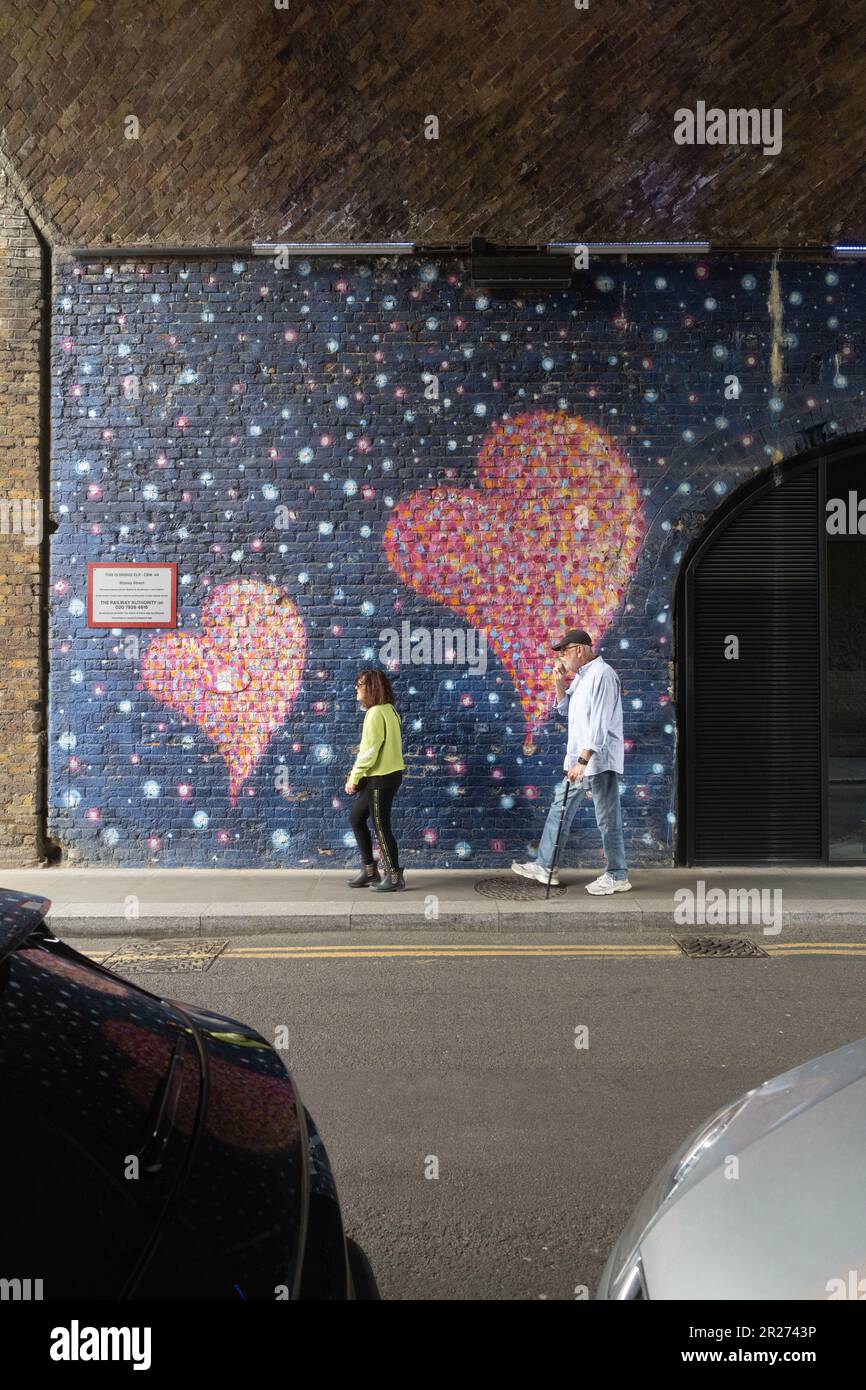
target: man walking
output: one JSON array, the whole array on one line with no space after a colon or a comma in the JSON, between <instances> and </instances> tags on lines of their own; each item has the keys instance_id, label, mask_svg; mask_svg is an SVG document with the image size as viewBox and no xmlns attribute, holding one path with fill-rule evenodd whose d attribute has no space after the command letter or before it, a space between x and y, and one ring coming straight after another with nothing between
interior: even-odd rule
<instances>
[{"instance_id":1,"label":"man walking","mask_svg":"<svg viewBox=\"0 0 866 1390\"><path fill-rule=\"evenodd\" d=\"M623 772L623 725L620 677L592 648L592 639L584 630L570 629L552 649L562 654L553 662L557 712L568 719L568 735L564 766L566 778L558 782L540 842L537 860L512 864L512 871L524 877L556 885L560 882L556 874L550 877L558 834L567 835L585 790L590 789L605 856L605 872L585 887L591 895L606 895L631 889L625 857L618 776ZM563 805L567 786L568 794L563 820Z\"/></svg>"}]
</instances>

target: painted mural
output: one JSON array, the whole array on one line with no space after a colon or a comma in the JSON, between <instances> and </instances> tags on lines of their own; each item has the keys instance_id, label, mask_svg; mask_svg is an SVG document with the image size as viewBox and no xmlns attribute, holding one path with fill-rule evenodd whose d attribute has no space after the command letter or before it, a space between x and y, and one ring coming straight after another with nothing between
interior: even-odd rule
<instances>
[{"instance_id":1,"label":"painted mural","mask_svg":"<svg viewBox=\"0 0 866 1390\"><path fill-rule=\"evenodd\" d=\"M819 265L721 262L639 263L588 274L582 292L497 298L471 289L466 265L422 260L272 265L270 261L62 264L55 287L50 830L71 860L128 864L333 867L355 860L343 786L360 730L353 683L361 666L381 664L392 674L403 719L408 771L394 814L407 866L501 866L531 851L562 756L563 728L551 714L550 642L566 624L585 626L623 678L627 767L621 782L628 854L633 864L670 862L676 830L676 719L671 703L673 589L684 553L712 511L742 482L796 448L797 431L823 419L829 432L862 427L863 272ZM179 628L151 633L87 628L85 571L91 560L177 561ZM581 809L568 859L596 867L595 836L582 846L592 807Z\"/></svg>"},{"instance_id":2,"label":"painted mural","mask_svg":"<svg viewBox=\"0 0 866 1390\"><path fill-rule=\"evenodd\" d=\"M562 625L562 614L577 613L597 643L602 641L620 604L638 558L644 526L638 483L628 462L599 428L565 412L533 411L494 423L481 442L473 488L441 487L414 492L397 504L384 532L384 553L399 579L432 602L453 608L469 625L480 627L513 684L525 717L524 752L535 748L534 733L550 716L550 634Z\"/></svg>"},{"instance_id":3,"label":"painted mural","mask_svg":"<svg viewBox=\"0 0 866 1390\"><path fill-rule=\"evenodd\" d=\"M142 687L188 725L196 725L224 758L228 774L228 792L231 805L236 807L239 791L255 769L272 737L286 724L301 683L306 653L306 633L296 606L286 591L259 581L242 581L219 586L202 606L199 635L167 634L149 640L141 664Z\"/></svg>"}]
</instances>

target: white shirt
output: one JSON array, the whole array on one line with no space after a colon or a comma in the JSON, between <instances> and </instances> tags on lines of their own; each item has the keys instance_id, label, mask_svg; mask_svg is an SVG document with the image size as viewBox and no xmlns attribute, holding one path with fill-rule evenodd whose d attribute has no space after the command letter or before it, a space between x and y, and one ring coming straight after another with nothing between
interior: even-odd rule
<instances>
[{"instance_id":1,"label":"white shirt","mask_svg":"<svg viewBox=\"0 0 866 1390\"><path fill-rule=\"evenodd\" d=\"M620 679L615 671L599 655L577 672L563 699L554 706L557 712L568 718L568 741L563 767L566 772L576 765L584 748L594 750L585 771L585 776L592 776L605 771L623 772L623 722Z\"/></svg>"}]
</instances>

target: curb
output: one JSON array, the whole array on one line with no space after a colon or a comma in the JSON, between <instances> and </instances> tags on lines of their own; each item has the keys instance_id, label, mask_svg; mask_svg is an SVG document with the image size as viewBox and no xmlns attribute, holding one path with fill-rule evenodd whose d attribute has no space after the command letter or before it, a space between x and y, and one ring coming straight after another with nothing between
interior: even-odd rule
<instances>
[{"instance_id":1,"label":"curb","mask_svg":"<svg viewBox=\"0 0 866 1390\"><path fill-rule=\"evenodd\" d=\"M366 931L542 932L608 929L612 932L677 934L685 931L706 935L758 934L770 941L783 939L787 931L808 928L840 928L866 936L866 906L843 899L837 909L828 910L826 902L817 908L791 909L783 913L781 929L765 931L760 923L724 925L676 923L672 910L641 906L637 903L609 905L598 899L575 906L560 900L545 906L488 903L480 912L474 905L450 904L429 917L422 906L410 911L401 903L389 908L324 902L319 905L253 902L249 905L226 903L164 904L160 911L127 917L120 904L57 904L46 918L53 932L60 937L178 939L229 935L233 937L275 934L362 933Z\"/></svg>"}]
</instances>

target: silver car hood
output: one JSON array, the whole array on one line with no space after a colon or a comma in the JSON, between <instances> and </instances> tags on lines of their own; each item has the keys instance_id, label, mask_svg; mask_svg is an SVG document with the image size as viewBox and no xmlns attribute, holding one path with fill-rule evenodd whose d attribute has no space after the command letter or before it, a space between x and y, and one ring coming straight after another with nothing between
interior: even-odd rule
<instances>
[{"instance_id":1,"label":"silver car hood","mask_svg":"<svg viewBox=\"0 0 866 1390\"><path fill-rule=\"evenodd\" d=\"M649 1299L823 1299L853 1296L860 1278L866 1296L866 1199L863 1175L866 1170L866 1039L816 1058L750 1091L742 1109L667 1201L655 1212L639 1241Z\"/></svg>"}]
</instances>

